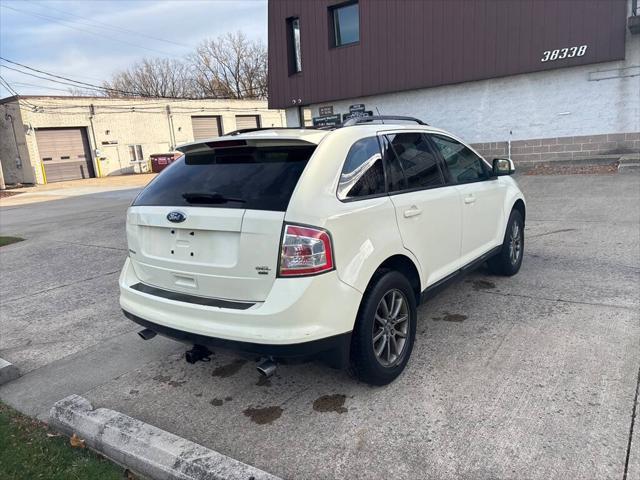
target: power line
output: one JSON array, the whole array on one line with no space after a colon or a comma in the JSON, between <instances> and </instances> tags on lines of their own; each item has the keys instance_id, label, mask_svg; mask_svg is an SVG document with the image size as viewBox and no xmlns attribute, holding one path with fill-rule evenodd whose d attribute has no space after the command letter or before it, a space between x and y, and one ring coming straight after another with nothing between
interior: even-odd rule
<instances>
[{"instance_id":1,"label":"power line","mask_svg":"<svg viewBox=\"0 0 640 480\"><path fill-rule=\"evenodd\" d=\"M0 85L2 85L11 93L18 98L18 103L20 104L21 99L19 94L0 74ZM36 106L25 100L22 100L24 103L32 108L37 108Z\"/></svg>"},{"instance_id":2,"label":"power line","mask_svg":"<svg viewBox=\"0 0 640 480\"><path fill-rule=\"evenodd\" d=\"M125 96L178 100L196 100L215 99L242 100L234 97L215 97L211 98L185 97L177 97L158 95L152 95L111 88L111 87L100 86L93 84L72 79L61 75L57 75L22 64L5 58L0 55L0 60L4 61L23 68L52 77L63 80L56 83L59 83L79 87L87 88L100 91L106 91L116 93ZM24 74L50 81L55 82L54 80L29 73L4 65L0 66ZM253 92L257 89L253 88L240 90L240 93ZM71 84L65 82L75 82Z\"/></svg>"},{"instance_id":3,"label":"power line","mask_svg":"<svg viewBox=\"0 0 640 480\"><path fill-rule=\"evenodd\" d=\"M113 41L121 43L130 46L146 50L165 56L176 57L165 52L164 52L125 41L112 36L109 36L89 30L79 28L72 24L70 24L68 20L30 11L18 9L4 4L0 4L0 7L8 9L20 13L37 17L42 19L49 20L62 25L68 28L102 38L108 38Z\"/></svg>"},{"instance_id":4,"label":"power line","mask_svg":"<svg viewBox=\"0 0 640 480\"><path fill-rule=\"evenodd\" d=\"M155 40L182 47L191 48L189 45L184 44L170 40L138 32L104 22L103 22L69 12L53 7L50 5L46 5L46 9L56 11L72 17L89 21L96 25L102 26L102 28L107 28L113 30L131 34Z\"/></svg>"}]
</instances>

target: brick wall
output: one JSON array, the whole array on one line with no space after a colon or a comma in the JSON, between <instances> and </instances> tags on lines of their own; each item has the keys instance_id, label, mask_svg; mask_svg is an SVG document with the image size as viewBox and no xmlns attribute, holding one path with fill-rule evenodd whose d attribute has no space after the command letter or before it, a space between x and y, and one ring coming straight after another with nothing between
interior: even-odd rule
<instances>
[{"instance_id":1,"label":"brick wall","mask_svg":"<svg viewBox=\"0 0 640 480\"><path fill-rule=\"evenodd\" d=\"M531 164L567 160L574 160L578 161L612 155L640 152L640 132L634 133L625 133L547 138L511 141L511 157L516 164ZM493 158L508 155L508 142L488 142L471 144L476 150L489 160Z\"/></svg>"}]
</instances>

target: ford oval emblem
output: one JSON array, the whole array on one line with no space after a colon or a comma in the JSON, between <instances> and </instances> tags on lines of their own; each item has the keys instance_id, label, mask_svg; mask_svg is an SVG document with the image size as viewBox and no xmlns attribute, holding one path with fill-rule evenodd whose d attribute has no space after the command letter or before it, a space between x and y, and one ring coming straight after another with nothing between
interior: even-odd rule
<instances>
[{"instance_id":1,"label":"ford oval emblem","mask_svg":"<svg viewBox=\"0 0 640 480\"><path fill-rule=\"evenodd\" d=\"M174 223L180 223L186 220L186 218L187 218L185 214L179 211L173 211L167 214L167 220Z\"/></svg>"}]
</instances>

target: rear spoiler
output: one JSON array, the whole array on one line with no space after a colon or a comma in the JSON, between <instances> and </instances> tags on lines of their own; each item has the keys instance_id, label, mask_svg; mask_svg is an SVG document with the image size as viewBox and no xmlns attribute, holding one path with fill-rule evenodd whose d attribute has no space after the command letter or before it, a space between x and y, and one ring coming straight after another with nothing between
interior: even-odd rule
<instances>
[{"instance_id":1,"label":"rear spoiler","mask_svg":"<svg viewBox=\"0 0 640 480\"><path fill-rule=\"evenodd\" d=\"M266 146L271 145L275 146L298 145L317 145L316 143L307 141L296 137L278 137L276 138L254 137L243 139L219 137L219 139L214 139L194 142L176 147L176 150L185 153L201 152L218 148L226 148L250 146Z\"/></svg>"}]
</instances>

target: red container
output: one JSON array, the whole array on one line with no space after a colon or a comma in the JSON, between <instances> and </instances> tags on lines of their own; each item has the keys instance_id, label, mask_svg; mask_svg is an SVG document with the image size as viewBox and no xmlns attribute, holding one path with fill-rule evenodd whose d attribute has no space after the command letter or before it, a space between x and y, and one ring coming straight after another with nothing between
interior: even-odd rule
<instances>
[{"instance_id":1,"label":"red container","mask_svg":"<svg viewBox=\"0 0 640 480\"><path fill-rule=\"evenodd\" d=\"M181 155L180 153L164 153L160 154L150 154L152 172L157 173L161 171L165 168Z\"/></svg>"}]
</instances>

